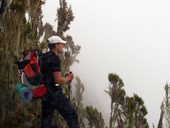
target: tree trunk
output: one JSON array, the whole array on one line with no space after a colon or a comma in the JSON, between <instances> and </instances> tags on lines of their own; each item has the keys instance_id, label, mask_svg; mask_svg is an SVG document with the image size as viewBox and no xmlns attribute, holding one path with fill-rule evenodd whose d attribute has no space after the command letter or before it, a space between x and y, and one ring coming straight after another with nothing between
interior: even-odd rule
<instances>
[{"instance_id":1,"label":"tree trunk","mask_svg":"<svg viewBox=\"0 0 170 128\"><path fill-rule=\"evenodd\" d=\"M162 123L163 125L162 120L163 122L163 117L164 113L162 109L161 112L159 121L158 126L157 128L162 128Z\"/></svg>"}]
</instances>

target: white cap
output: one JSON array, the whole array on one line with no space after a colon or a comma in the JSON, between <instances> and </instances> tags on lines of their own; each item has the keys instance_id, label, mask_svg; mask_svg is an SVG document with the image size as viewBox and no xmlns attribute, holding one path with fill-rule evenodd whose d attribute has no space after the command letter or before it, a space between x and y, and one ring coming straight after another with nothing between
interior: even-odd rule
<instances>
[{"instance_id":1,"label":"white cap","mask_svg":"<svg viewBox=\"0 0 170 128\"><path fill-rule=\"evenodd\" d=\"M50 44L61 43L66 44L66 41L62 40L59 36L52 36L48 38L48 40Z\"/></svg>"}]
</instances>

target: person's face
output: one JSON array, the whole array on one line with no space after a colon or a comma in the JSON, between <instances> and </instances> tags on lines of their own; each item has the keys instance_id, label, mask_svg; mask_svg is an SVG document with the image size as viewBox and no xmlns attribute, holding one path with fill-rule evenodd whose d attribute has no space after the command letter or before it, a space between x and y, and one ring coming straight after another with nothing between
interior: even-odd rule
<instances>
[{"instance_id":1,"label":"person's face","mask_svg":"<svg viewBox=\"0 0 170 128\"><path fill-rule=\"evenodd\" d=\"M65 45L62 43L58 43L57 45L56 43L56 48L59 53L62 53Z\"/></svg>"}]
</instances>

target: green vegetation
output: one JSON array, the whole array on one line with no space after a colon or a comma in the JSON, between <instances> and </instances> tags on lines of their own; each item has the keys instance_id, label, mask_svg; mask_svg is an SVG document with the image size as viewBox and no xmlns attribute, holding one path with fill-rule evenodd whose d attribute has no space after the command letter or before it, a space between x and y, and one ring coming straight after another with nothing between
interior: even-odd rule
<instances>
[{"instance_id":1,"label":"green vegetation","mask_svg":"<svg viewBox=\"0 0 170 128\"><path fill-rule=\"evenodd\" d=\"M117 128L115 127L122 128L147 128L149 127L147 121L145 117L147 115L147 111L145 106L144 105L144 101L138 95L134 94L132 97L126 96L126 93L124 89L123 90L124 84L121 78L116 74L110 73L108 77L108 79L110 82L110 84L107 91L104 91L110 96L111 100L111 106L110 119L109 128Z\"/></svg>"}]
</instances>

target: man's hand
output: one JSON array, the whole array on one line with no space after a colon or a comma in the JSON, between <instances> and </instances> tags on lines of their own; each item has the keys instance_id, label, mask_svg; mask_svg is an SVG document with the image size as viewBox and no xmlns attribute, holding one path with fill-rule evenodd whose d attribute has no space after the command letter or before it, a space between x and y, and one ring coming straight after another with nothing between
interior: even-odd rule
<instances>
[{"instance_id":1,"label":"man's hand","mask_svg":"<svg viewBox=\"0 0 170 128\"><path fill-rule=\"evenodd\" d=\"M66 74L66 76L69 80L70 83L74 77L73 73L71 72L70 72Z\"/></svg>"}]
</instances>

